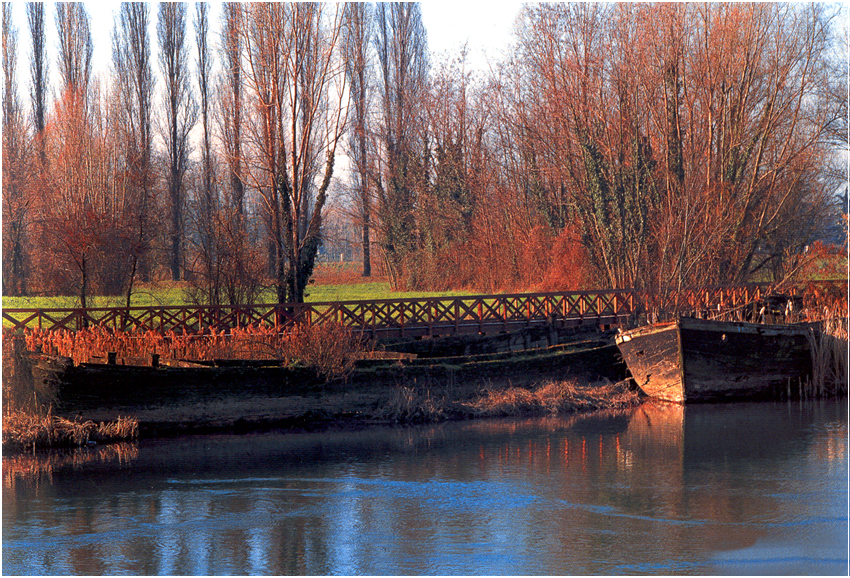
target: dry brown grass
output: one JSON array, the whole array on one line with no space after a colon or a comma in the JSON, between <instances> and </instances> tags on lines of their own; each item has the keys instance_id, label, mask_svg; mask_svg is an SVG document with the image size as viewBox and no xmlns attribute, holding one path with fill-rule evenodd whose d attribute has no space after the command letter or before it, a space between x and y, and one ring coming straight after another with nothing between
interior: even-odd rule
<instances>
[{"instance_id":1,"label":"dry brown grass","mask_svg":"<svg viewBox=\"0 0 850 578\"><path fill-rule=\"evenodd\" d=\"M527 389L515 387L502 390L487 391L485 396L466 405L474 416L503 416L525 414L547 414L551 415L605 409L617 409L634 406L639 402L639 394L630 388L627 381L615 383L581 384L576 381L552 381L543 384L534 389Z\"/></svg>"},{"instance_id":2,"label":"dry brown grass","mask_svg":"<svg viewBox=\"0 0 850 578\"><path fill-rule=\"evenodd\" d=\"M377 417L398 422L430 422L451 419L482 417L500 417L524 415L554 415L585 411L628 408L640 403L639 393L631 389L627 381L615 383L580 384L576 381L552 381L530 389L515 387L485 390L484 395L472 400L455 400L448 394L436 395L432 390L403 386L396 388L387 404L377 413Z\"/></svg>"},{"instance_id":3,"label":"dry brown grass","mask_svg":"<svg viewBox=\"0 0 850 578\"><path fill-rule=\"evenodd\" d=\"M429 389L422 389L414 387L399 386L392 391L389 401L375 413L375 417L401 423L414 422L428 422L441 421L447 419L456 413L457 404L445 396L434 395Z\"/></svg>"},{"instance_id":4,"label":"dry brown grass","mask_svg":"<svg viewBox=\"0 0 850 578\"><path fill-rule=\"evenodd\" d=\"M53 415L49 409L47 415L41 416L19 411L4 412L2 427L2 445L4 451L19 451L61 447L76 447L102 443L134 440L138 438L138 420L120 417L115 422L72 421Z\"/></svg>"},{"instance_id":5,"label":"dry brown grass","mask_svg":"<svg viewBox=\"0 0 850 578\"><path fill-rule=\"evenodd\" d=\"M46 448L86 446L95 443L106 443L138 439L138 420L131 418L118 418L115 422L72 421L53 415L53 406L58 398L51 384L34 380L29 356L25 352L26 345L23 337L4 332L3 341L3 397L2 420L2 445L4 452L10 451L14 452Z\"/></svg>"}]
</instances>

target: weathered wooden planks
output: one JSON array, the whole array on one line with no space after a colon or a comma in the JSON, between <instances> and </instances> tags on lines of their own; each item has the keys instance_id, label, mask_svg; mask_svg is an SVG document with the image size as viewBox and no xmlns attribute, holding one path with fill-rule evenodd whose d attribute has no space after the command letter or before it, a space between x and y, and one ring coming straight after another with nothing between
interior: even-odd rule
<instances>
[{"instance_id":1,"label":"weathered wooden planks","mask_svg":"<svg viewBox=\"0 0 850 578\"><path fill-rule=\"evenodd\" d=\"M750 323L713 321L682 317L673 323L642 328L616 336L616 341L637 385L650 397L678 403L683 403L766 397L791 382L797 383L808 378L812 371L812 359L807 333L818 330L816 324L771 325Z\"/></svg>"}]
</instances>

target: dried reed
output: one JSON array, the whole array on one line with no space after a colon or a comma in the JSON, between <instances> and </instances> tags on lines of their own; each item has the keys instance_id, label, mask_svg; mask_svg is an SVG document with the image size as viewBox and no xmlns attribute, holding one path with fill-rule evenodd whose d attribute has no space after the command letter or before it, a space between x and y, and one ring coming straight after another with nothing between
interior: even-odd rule
<instances>
[{"instance_id":1,"label":"dried reed","mask_svg":"<svg viewBox=\"0 0 850 578\"><path fill-rule=\"evenodd\" d=\"M375 417L401 423L418 422L430 422L446 420L456 412L456 404L446 397L438 397L432 394L430 390L423 390L413 387L399 386L392 391L389 401L377 411Z\"/></svg>"},{"instance_id":2,"label":"dried reed","mask_svg":"<svg viewBox=\"0 0 850 578\"><path fill-rule=\"evenodd\" d=\"M137 419L120 417L115 422L72 421L56 416L49 410L46 416L39 416L24 412L16 411L4 412L2 428L2 445L4 451L22 451L30 449L85 446L94 443L107 443L134 440L138 438L138 423Z\"/></svg>"},{"instance_id":3,"label":"dried reed","mask_svg":"<svg viewBox=\"0 0 850 578\"><path fill-rule=\"evenodd\" d=\"M850 380L850 369L848 361L848 319L826 315L820 332L809 331L808 335L812 358L812 377L804 391L808 397L824 397L847 394Z\"/></svg>"},{"instance_id":4,"label":"dried reed","mask_svg":"<svg viewBox=\"0 0 850 578\"><path fill-rule=\"evenodd\" d=\"M178 333L171 331L164 333L137 330L117 331L102 327L94 327L76 331L44 331L31 328L25 331L26 348L31 351L40 351L46 354L69 357L76 363L99 360L111 351L124 358L144 358L156 353L163 360L212 361L216 359L249 360L276 360L288 364L299 364L314 368L321 377L330 378L343 376L352 368L355 358L367 348L348 328L338 324L328 323L319 325L298 325L284 332L268 326L251 326L223 331L212 330L203 334Z\"/></svg>"}]
</instances>

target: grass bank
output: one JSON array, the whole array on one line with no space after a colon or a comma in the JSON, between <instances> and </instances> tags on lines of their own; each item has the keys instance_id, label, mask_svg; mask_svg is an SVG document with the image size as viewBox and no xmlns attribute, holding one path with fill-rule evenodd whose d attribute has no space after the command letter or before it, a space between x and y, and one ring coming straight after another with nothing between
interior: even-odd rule
<instances>
[{"instance_id":1,"label":"grass bank","mask_svg":"<svg viewBox=\"0 0 850 578\"><path fill-rule=\"evenodd\" d=\"M305 300L312 303L345 301L459 296L469 294L469 291L394 291L386 278L381 276L366 278L360 276L358 269L351 264L323 264L318 267L312 283L308 287ZM158 283L139 283L131 301L131 306L175 306L192 304L187 298L187 283L170 281ZM14 297L3 295L2 300L2 308L74 308L79 306L79 297L74 295L54 296L36 296ZM89 307L117 307L126 305L126 296L103 296L93 295L88 298ZM276 303L276 290L269 285L263 292L258 300L259 303Z\"/></svg>"}]
</instances>

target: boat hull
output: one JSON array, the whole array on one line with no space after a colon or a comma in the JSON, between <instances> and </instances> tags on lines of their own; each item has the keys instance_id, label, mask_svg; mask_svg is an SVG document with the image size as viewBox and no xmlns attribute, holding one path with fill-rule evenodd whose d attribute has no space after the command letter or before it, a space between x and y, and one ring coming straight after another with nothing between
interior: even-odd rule
<instances>
[{"instance_id":1,"label":"boat hull","mask_svg":"<svg viewBox=\"0 0 850 578\"><path fill-rule=\"evenodd\" d=\"M617 336L617 345L637 385L650 397L677 403L720 401L736 399L769 397L779 391L785 391L790 383L798 383L809 378L812 372L812 358L808 334L816 329L813 324L774 325L713 321L690 318L681 318L673 323L637 329Z\"/></svg>"}]
</instances>

